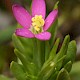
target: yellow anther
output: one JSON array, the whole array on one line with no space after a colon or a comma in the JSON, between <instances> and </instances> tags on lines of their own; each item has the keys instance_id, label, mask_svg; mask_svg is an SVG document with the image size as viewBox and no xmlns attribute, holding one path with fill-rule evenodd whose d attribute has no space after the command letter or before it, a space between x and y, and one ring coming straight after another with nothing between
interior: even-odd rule
<instances>
[{"instance_id":1,"label":"yellow anther","mask_svg":"<svg viewBox=\"0 0 80 80\"><path fill-rule=\"evenodd\" d=\"M35 20L34 16L32 19L33 23Z\"/></svg>"},{"instance_id":2,"label":"yellow anther","mask_svg":"<svg viewBox=\"0 0 80 80\"><path fill-rule=\"evenodd\" d=\"M34 26L37 24L33 23L31 24Z\"/></svg>"},{"instance_id":3,"label":"yellow anther","mask_svg":"<svg viewBox=\"0 0 80 80\"><path fill-rule=\"evenodd\" d=\"M36 31L40 31L40 29L43 30L41 29L44 25L44 18L43 20L42 15L34 15L36 16L32 18L32 25Z\"/></svg>"},{"instance_id":4,"label":"yellow anther","mask_svg":"<svg viewBox=\"0 0 80 80\"><path fill-rule=\"evenodd\" d=\"M36 26L33 28L37 31L40 31L40 28L37 26Z\"/></svg>"},{"instance_id":5,"label":"yellow anther","mask_svg":"<svg viewBox=\"0 0 80 80\"><path fill-rule=\"evenodd\" d=\"M44 25L44 20L42 20L42 25Z\"/></svg>"},{"instance_id":6,"label":"yellow anther","mask_svg":"<svg viewBox=\"0 0 80 80\"><path fill-rule=\"evenodd\" d=\"M42 19L42 15L39 15L39 18Z\"/></svg>"}]
</instances>

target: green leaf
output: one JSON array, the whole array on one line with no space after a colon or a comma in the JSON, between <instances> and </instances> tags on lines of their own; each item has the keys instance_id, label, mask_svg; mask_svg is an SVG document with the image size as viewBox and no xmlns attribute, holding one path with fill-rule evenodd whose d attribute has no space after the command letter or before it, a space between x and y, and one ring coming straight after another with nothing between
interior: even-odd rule
<instances>
[{"instance_id":1,"label":"green leaf","mask_svg":"<svg viewBox=\"0 0 80 80\"><path fill-rule=\"evenodd\" d=\"M28 61L24 55L20 53L16 48L15 51L14 51L17 56L21 61L23 63L24 67L27 72L27 73L32 74L34 74L34 70L35 66L34 63Z\"/></svg>"},{"instance_id":2,"label":"green leaf","mask_svg":"<svg viewBox=\"0 0 80 80\"><path fill-rule=\"evenodd\" d=\"M58 72L60 69L61 69L63 61L66 56L65 54L63 57L59 59L56 63L56 68Z\"/></svg>"},{"instance_id":3,"label":"green leaf","mask_svg":"<svg viewBox=\"0 0 80 80\"><path fill-rule=\"evenodd\" d=\"M64 55L63 57L59 59L55 64L54 59L49 61L50 62L45 62L39 74L39 79L44 80L46 80L52 75L57 71L55 70L58 70L61 68L62 62L66 56ZM58 69L58 68L59 68L59 69Z\"/></svg>"},{"instance_id":4,"label":"green leaf","mask_svg":"<svg viewBox=\"0 0 80 80\"><path fill-rule=\"evenodd\" d=\"M55 70L54 68L49 78L49 80L55 80L58 74L58 73L62 66L62 63L64 59L66 56L65 54L63 57L58 60L55 64L57 64L55 66ZM54 62L54 59L51 61L49 62ZM47 62L46 66L48 64ZM44 80L45 80L45 79L44 78Z\"/></svg>"},{"instance_id":5,"label":"green leaf","mask_svg":"<svg viewBox=\"0 0 80 80\"><path fill-rule=\"evenodd\" d=\"M57 79L55 80L70 80L70 78L68 73L63 67L58 74Z\"/></svg>"},{"instance_id":6,"label":"green leaf","mask_svg":"<svg viewBox=\"0 0 80 80\"><path fill-rule=\"evenodd\" d=\"M58 26L58 18L52 25L48 31L51 33L51 40L50 38L49 42L52 49L53 43L54 43L57 30Z\"/></svg>"},{"instance_id":7,"label":"green leaf","mask_svg":"<svg viewBox=\"0 0 80 80\"><path fill-rule=\"evenodd\" d=\"M60 39L58 38L55 43L50 53L49 52L49 56L48 60L43 64L45 65L49 63L51 61L53 61L56 56L57 49L59 44Z\"/></svg>"},{"instance_id":8,"label":"green leaf","mask_svg":"<svg viewBox=\"0 0 80 80\"><path fill-rule=\"evenodd\" d=\"M75 59L76 55L77 47L76 46L76 42L74 40L70 42L68 46L67 53L66 57L63 63L63 65L67 63L69 61L71 61L73 63Z\"/></svg>"},{"instance_id":9,"label":"green leaf","mask_svg":"<svg viewBox=\"0 0 80 80\"><path fill-rule=\"evenodd\" d=\"M25 67L26 69L29 62L23 54L16 49L14 51L16 55L21 61Z\"/></svg>"},{"instance_id":10,"label":"green leaf","mask_svg":"<svg viewBox=\"0 0 80 80\"><path fill-rule=\"evenodd\" d=\"M40 72L39 71L38 80L46 80L50 77L53 72L55 72L55 68L56 64L54 62L50 62L45 65L43 65L43 66Z\"/></svg>"},{"instance_id":11,"label":"green leaf","mask_svg":"<svg viewBox=\"0 0 80 80\"><path fill-rule=\"evenodd\" d=\"M56 71L54 74L54 71L48 80L56 80L57 74L58 76L59 71Z\"/></svg>"},{"instance_id":12,"label":"green leaf","mask_svg":"<svg viewBox=\"0 0 80 80\"><path fill-rule=\"evenodd\" d=\"M33 40L30 39L19 37L14 34L13 34L12 38L13 42L15 48L23 54L28 60L28 61L32 61L32 56L33 58L32 54L33 44L31 44L32 42L31 41ZM30 41L30 45L29 43Z\"/></svg>"},{"instance_id":13,"label":"green leaf","mask_svg":"<svg viewBox=\"0 0 80 80\"><path fill-rule=\"evenodd\" d=\"M68 35L67 35L64 40L64 41L60 50L57 54L54 60L55 61L57 61L66 54L68 46L70 40L70 36Z\"/></svg>"},{"instance_id":14,"label":"green leaf","mask_svg":"<svg viewBox=\"0 0 80 80\"><path fill-rule=\"evenodd\" d=\"M60 69L62 66L63 59L64 59L66 54L68 45L70 38L70 37L71 36L67 35L64 40L64 41L60 50L57 54L54 59L54 62L58 62L57 69L57 70L61 70ZM61 61L59 63L58 60L59 60L61 59Z\"/></svg>"},{"instance_id":15,"label":"green leaf","mask_svg":"<svg viewBox=\"0 0 80 80\"><path fill-rule=\"evenodd\" d=\"M50 50L50 46L49 41L45 41L45 61L49 58Z\"/></svg>"},{"instance_id":16,"label":"green leaf","mask_svg":"<svg viewBox=\"0 0 80 80\"><path fill-rule=\"evenodd\" d=\"M24 52L22 52L26 57L26 58L30 60L28 61L33 61L32 57L33 59L33 49L34 45L33 44L33 40L29 38L19 37L18 38L24 47Z\"/></svg>"},{"instance_id":17,"label":"green leaf","mask_svg":"<svg viewBox=\"0 0 80 80\"><path fill-rule=\"evenodd\" d=\"M64 67L69 73L71 70L72 66L72 62L70 60L68 63L64 65Z\"/></svg>"},{"instance_id":18,"label":"green leaf","mask_svg":"<svg viewBox=\"0 0 80 80\"><path fill-rule=\"evenodd\" d=\"M56 55L57 50L60 40L59 38L58 38L55 43L51 51L49 56L49 60L54 59L54 58Z\"/></svg>"},{"instance_id":19,"label":"green leaf","mask_svg":"<svg viewBox=\"0 0 80 80\"><path fill-rule=\"evenodd\" d=\"M14 47L20 51L20 52L24 52L25 50L23 45L15 34L13 34L12 38L14 45Z\"/></svg>"},{"instance_id":20,"label":"green leaf","mask_svg":"<svg viewBox=\"0 0 80 80\"><path fill-rule=\"evenodd\" d=\"M25 75L25 73L21 66L17 63L15 62L11 62L10 68L13 74L17 79L18 80L26 80L27 79L27 75Z\"/></svg>"},{"instance_id":21,"label":"green leaf","mask_svg":"<svg viewBox=\"0 0 80 80\"><path fill-rule=\"evenodd\" d=\"M56 63L55 69L55 73L53 72L50 77L49 80L55 80L57 76L62 65L62 63L64 59L66 56L65 54L63 57L59 59Z\"/></svg>"},{"instance_id":22,"label":"green leaf","mask_svg":"<svg viewBox=\"0 0 80 80\"><path fill-rule=\"evenodd\" d=\"M58 9L58 5L59 1L58 0L54 6L54 9Z\"/></svg>"}]
</instances>

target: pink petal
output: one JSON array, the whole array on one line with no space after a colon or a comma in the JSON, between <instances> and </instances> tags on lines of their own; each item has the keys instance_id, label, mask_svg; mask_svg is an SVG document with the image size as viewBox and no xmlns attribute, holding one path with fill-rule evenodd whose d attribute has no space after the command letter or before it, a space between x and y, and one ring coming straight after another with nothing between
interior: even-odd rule
<instances>
[{"instance_id":1,"label":"pink petal","mask_svg":"<svg viewBox=\"0 0 80 80\"><path fill-rule=\"evenodd\" d=\"M53 10L48 16L45 21L44 29L45 31L48 30L51 25L55 20L58 14L58 10Z\"/></svg>"},{"instance_id":2,"label":"pink petal","mask_svg":"<svg viewBox=\"0 0 80 80\"><path fill-rule=\"evenodd\" d=\"M40 40L44 40L42 41L49 40L51 36L52 35L48 32L43 32L39 34L37 34L34 36Z\"/></svg>"},{"instance_id":3,"label":"pink petal","mask_svg":"<svg viewBox=\"0 0 80 80\"><path fill-rule=\"evenodd\" d=\"M16 29L15 35L16 34L18 36L24 37L27 38L33 38L34 36L34 34L30 31L29 30L24 28L19 28L21 29Z\"/></svg>"},{"instance_id":4,"label":"pink petal","mask_svg":"<svg viewBox=\"0 0 80 80\"><path fill-rule=\"evenodd\" d=\"M43 0L32 0L32 16L38 15L42 15L45 20L46 8L45 1Z\"/></svg>"},{"instance_id":5,"label":"pink petal","mask_svg":"<svg viewBox=\"0 0 80 80\"><path fill-rule=\"evenodd\" d=\"M19 23L19 24L25 28L29 28L31 24L31 15L27 12L28 11L24 9L24 8L17 4L16 4L12 6L13 13L16 19Z\"/></svg>"}]
</instances>

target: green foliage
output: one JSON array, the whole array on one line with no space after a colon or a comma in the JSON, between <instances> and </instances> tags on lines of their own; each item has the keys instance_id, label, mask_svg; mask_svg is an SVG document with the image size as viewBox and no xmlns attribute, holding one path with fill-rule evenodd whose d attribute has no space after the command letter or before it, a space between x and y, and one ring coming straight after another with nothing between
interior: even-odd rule
<instances>
[{"instance_id":1,"label":"green foliage","mask_svg":"<svg viewBox=\"0 0 80 80\"><path fill-rule=\"evenodd\" d=\"M70 61L64 65L64 67L69 73L71 70L72 66L72 62Z\"/></svg>"},{"instance_id":2,"label":"green foliage","mask_svg":"<svg viewBox=\"0 0 80 80\"><path fill-rule=\"evenodd\" d=\"M75 59L76 49L76 45L75 41L68 42L70 41L70 37L68 34L65 38L62 45L61 49L57 52L58 47L59 45L60 39L58 38L55 42L53 46L51 45L50 45L49 41L42 41L35 39L28 39L19 37L14 34L13 36L13 40L15 48L14 53L15 51L16 56L20 59L21 63L21 64L14 62L11 63L11 70L16 78L18 79L16 80L54 80L52 79L57 80L70 80L69 73L71 71L72 65ZM30 44L29 42L30 40Z\"/></svg>"},{"instance_id":3,"label":"green foliage","mask_svg":"<svg viewBox=\"0 0 80 80\"><path fill-rule=\"evenodd\" d=\"M52 23L52 25L49 29L48 31L50 32L52 36L51 37L50 41L49 42L51 46L52 47L55 40L56 34L58 27L58 18L54 23L53 25Z\"/></svg>"},{"instance_id":4,"label":"green foliage","mask_svg":"<svg viewBox=\"0 0 80 80\"><path fill-rule=\"evenodd\" d=\"M68 46L67 53L66 57L63 64L65 64L69 61L71 60L72 64L75 60L76 52L77 48L76 47L76 42L74 40L70 42Z\"/></svg>"},{"instance_id":5,"label":"green foliage","mask_svg":"<svg viewBox=\"0 0 80 80\"><path fill-rule=\"evenodd\" d=\"M57 79L55 80L70 80L70 78L68 73L63 67L58 74Z\"/></svg>"},{"instance_id":6,"label":"green foliage","mask_svg":"<svg viewBox=\"0 0 80 80\"><path fill-rule=\"evenodd\" d=\"M32 51L33 47L32 49L33 46L32 39L23 38L19 37L14 34L12 37L14 45L15 48L19 51L24 54L24 55L28 61L32 61Z\"/></svg>"},{"instance_id":7,"label":"green foliage","mask_svg":"<svg viewBox=\"0 0 80 80\"><path fill-rule=\"evenodd\" d=\"M11 69L13 73L18 80L26 80L26 76L24 71L22 67L22 66L15 62L12 62L10 68L11 66Z\"/></svg>"}]
</instances>

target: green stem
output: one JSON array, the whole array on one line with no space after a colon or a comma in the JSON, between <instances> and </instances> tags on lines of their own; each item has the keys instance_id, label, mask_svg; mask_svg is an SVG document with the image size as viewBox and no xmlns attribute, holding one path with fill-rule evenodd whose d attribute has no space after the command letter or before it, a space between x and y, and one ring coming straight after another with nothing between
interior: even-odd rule
<instances>
[{"instance_id":1,"label":"green stem","mask_svg":"<svg viewBox=\"0 0 80 80\"><path fill-rule=\"evenodd\" d=\"M38 62L39 68L41 68L45 60L44 59L44 52L45 54L44 47L44 42L39 40L37 40L37 49L38 51L37 55L38 53L37 59L38 57Z\"/></svg>"},{"instance_id":2,"label":"green stem","mask_svg":"<svg viewBox=\"0 0 80 80\"><path fill-rule=\"evenodd\" d=\"M50 46L49 41L45 41L45 61L49 58Z\"/></svg>"},{"instance_id":3,"label":"green stem","mask_svg":"<svg viewBox=\"0 0 80 80\"><path fill-rule=\"evenodd\" d=\"M33 40L33 61L37 67L37 50L36 52L37 48L37 45L35 37Z\"/></svg>"},{"instance_id":4,"label":"green stem","mask_svg":"<svg viewBox=\"0 0 80 80\"><path fill-rule=\"evenodd\" d=\"M34 43L33 52L33 57L34 63L35 63L37 68L40 70L44 62L44 42L40 41L41 40L34 39Z\"/></svg>"}]
</instances>

